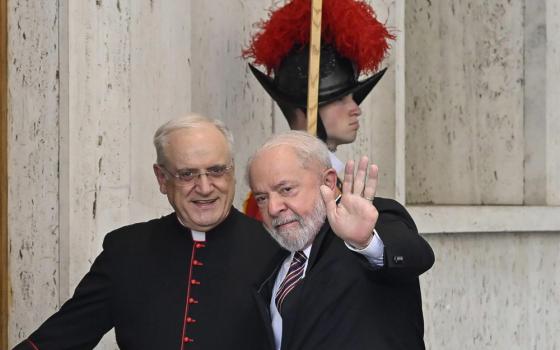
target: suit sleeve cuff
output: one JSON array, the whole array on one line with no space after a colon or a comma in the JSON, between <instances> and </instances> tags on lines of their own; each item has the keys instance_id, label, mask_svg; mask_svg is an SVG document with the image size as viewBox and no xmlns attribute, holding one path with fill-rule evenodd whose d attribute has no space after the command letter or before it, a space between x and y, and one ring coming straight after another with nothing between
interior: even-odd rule
<instances>
[{"instance_id":1,"label":"suit sleeve cuff","mask_svg":"<svg viewBox=\"0 0 560 350\"><path fill-rule=\"evenodd\" d=\"M384 266L384 246L383 242L375 229L374 230L374 235L368 246L362 249L357 249L346 242L345 243L348 249L349 249L364 256L374 268L380 268Z\"/></svg>"}]
</instances>

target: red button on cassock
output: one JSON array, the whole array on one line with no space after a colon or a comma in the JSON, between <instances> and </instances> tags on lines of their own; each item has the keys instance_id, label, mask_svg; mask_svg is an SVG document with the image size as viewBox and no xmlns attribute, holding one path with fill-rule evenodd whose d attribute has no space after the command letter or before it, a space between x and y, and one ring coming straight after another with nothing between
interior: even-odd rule
<instances>
[{"instance_id":1,"label":"red button on cassock","mask_svg":"<svg viewBox=\"0 0 560 350\"><path fill-rule=\"evenodd\" d=\"M191 279L191 283L194 285L200 285L200 281L199 281L195 279Z\"/></svg>"},{"instance_id":2,"label":"red button on cassock","mask_svg":"<svg viewBox=\"0 0 560 350\"><path fill-rule=\"evenodd\" d=\"M204 248L205 246L205 244L201 243L196 243L195 247L198 248Z\"/></svg>"},{"instance_id":3,"label":"red button on cassock","mask_svg":"<svg viewBox=\"0 0 560 350\"><path fill-rule=\"evenodd\" d=\"M203 266L203 263L198 260L194 260L193 263L194 266Z\"/></svg>"},{"instance_id":4,"label":"red button on cassock","mask_svg":"<svg viewBox=\"0 0 560 350\"><path fill-rule=\"evenodd\" d=\"M196 320L190 317L187 317L187 323L195 323L196 321Z\"/></svg>"},{"instance_id":5,"label":"red button on cassock","mask_svg":"<svg viewBox=\"0 0 560 350\"><path fill-rule=\"evenodd\" d=\"M190 342L194 342L194 339L188 337L184 337L184 341L185 343Z\"/></svg>"},{"instance_id":6,"label":"red button on cassock","mask_svg":"<svg viewBox=\"0 0 560 350\"><path fill-rule=\"evenodd\" d=\"M188 301L189 304L198 304L198 301L197 300L193 298L189 298Z\"/></svg>"}]
</instances>

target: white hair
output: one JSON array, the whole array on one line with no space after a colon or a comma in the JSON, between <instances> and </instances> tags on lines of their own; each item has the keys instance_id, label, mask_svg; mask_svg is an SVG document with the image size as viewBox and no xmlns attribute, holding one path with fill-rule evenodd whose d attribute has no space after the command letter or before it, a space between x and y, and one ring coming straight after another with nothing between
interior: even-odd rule
<instances>
[{"instance_id":1,"label":"white hair","mask_svg":"<svg viewBox=\"0 0 560 350\"><path fill-rule=\"evenodd\" d=\"M206 117L198 114L193 113L170 120L158 128L154 135L153 142L156 149L157 158L155 163L162 165L166 164L165 148L168 143L168 135L175 130L184 129L190 129L200 127L206 124L214 125L224 136L227 141L230 155L232 157L234 150L234 140L232 134L224 123L220 120Z\"/></svg>"},{"instance_id":2,"label":"white hair","mask_svg":"<svg viewBox=\"0 0 560 350\"><path fill-rule=\"evenodd\" d=\"M325 143L317 138L303 131L293 130L270 136L265 142L248 160L246 168L246 180L250 185L250 169L253 162L260 154L267 150L283 145L291 147L293 149L303 168L308 169L311 163L316 162L324 168L331 168L332 166L329 155L329 151Z\"/></svg>"}]
</instances>

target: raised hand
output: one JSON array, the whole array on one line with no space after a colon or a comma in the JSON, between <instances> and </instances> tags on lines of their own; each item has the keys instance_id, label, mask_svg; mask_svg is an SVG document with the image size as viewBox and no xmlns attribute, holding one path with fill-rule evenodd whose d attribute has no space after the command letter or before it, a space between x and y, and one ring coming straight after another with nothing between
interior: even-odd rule
<instances>
[{"instance_id":1,"label":"raised hand","mask_svg":"<svg viewBox=\"0 0 560 350\"><path fill-rule=\"evenodd\" d=\"M364 155L359 162L357 171L354 177L354 160L347 161L342 188L342 195L338 204L336 203L335 194L328 186L321 186L321 194L326 206L327 216L329 223L335 234L349 244L358 249L365 248L370 242L373 237L373 233L378 217L378 212L372 202L376 192L376 188L378 180L378 166L371 164L368 171L368 158Z\"/></svg>"}]
</instances>

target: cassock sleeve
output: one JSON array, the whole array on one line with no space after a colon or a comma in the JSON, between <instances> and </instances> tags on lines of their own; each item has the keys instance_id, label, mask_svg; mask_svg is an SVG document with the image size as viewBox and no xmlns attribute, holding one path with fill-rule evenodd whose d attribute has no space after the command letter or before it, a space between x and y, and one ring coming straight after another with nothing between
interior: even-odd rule
<instances>
[{"instance_id":1,"label":"cassock sleeve","mask_svg":"<svg viewBox=\"0 0 560 350\"><path fill-rule=\"evenodd\" d=\"M48 319L34 332L25 340L14 348L14 350L28 350L93 349L105 333L109 331L113 326L110 303L112 291L111 268L111 242L109 233L105 239L102 252L95 260L90 270L79 283L73 295L60 309Z\"/></svg>"}]
</instances>

